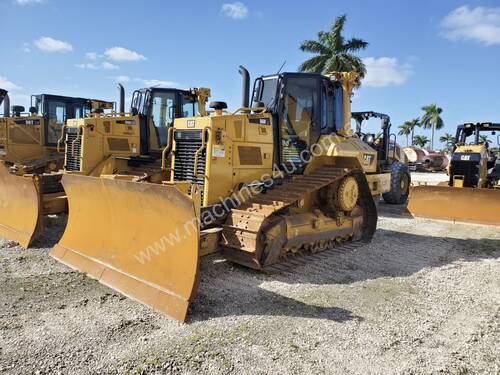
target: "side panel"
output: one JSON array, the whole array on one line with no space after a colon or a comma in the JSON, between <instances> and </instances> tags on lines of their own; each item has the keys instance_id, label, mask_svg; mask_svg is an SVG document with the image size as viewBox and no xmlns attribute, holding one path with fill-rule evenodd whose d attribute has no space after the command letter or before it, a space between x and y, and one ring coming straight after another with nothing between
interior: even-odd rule
<instances>
[{"instance_id":1,"label":"side panel","mask_svg":"<svg viewBox=\"0 0 500 375\"><path fill-rule=\"evenodd\" d=\"M3 160L12 163L20 162L41 157L47 153L43 144L43 138L42 133L44 121L43 117L26 117L10 118L6 119L5 134L5 155L0 155L2 161Z\"/></svg>"}]
</instances>

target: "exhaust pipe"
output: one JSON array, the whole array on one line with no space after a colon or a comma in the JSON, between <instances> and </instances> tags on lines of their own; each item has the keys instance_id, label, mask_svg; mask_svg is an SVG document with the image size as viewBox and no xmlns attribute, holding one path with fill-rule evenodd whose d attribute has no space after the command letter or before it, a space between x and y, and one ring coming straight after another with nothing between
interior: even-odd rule
<instances>
[{"instance_id":1,"label":"exhaust pipe","mask_svg":"<svg viewBox=\"0 0 500 375\"><path fill-rule=\"evenodd\" d=\"M0 90L0 105L2 104L4 99L7 94L7 90L1 89Z\"/></svg>"},{"instance_id":2,"label":"exhaust pipe","mask_svg":"<svg viewBox=\"0 0 500 375\"><path fill-rule=\"evenodd\" d=\"M4 107L4 117L10 117L10 99L8 94L6 93L3 101Z\"/></svg>"},{"instance_id":3,"label":"exhaust pipe","mask_svg":"<svg viewBox=\"0 0 500 375\"><path fill-rule=\"evenodd\" d=\"M240 65L239 68L239 72L242 76L243 80L242 89L242 107L247 108L250 106L249 101L250 79L250 76L248 71L244 66Z\"/></svg>"},{"instance_id":4,"label":"exhaust pipe","mask_svg":"<svg viewBox=\"0 0 500 375\"><path fill-rule=\"evenodd\" d=\"M119 93L119 112L122 114L126 113L125 112L125 90L122 84L120 83L118 83Z\"/></svg>"}]
</instances>

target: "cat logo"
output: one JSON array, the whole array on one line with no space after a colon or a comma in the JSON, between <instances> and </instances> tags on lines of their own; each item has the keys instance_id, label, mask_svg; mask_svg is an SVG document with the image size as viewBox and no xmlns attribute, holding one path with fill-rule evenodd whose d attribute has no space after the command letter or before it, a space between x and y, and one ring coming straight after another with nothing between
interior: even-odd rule
<instances>
[{"instance_id":1,"label":"cat logo","mask_svg":"<svg viewBox=\"0 0 500 375\"><path fill-rule=\"evenodd\" d=\"M187 128L194 128L195 126L195 120L188 120L187 123Z\"/></svg>"},{"instance_id":2,"label":"cat logo","mask_svg":"<svg viewBox=\"0 0 500 375\"><path fill-rule=\"evenodd\" d=\"M461 155L461 160L466 161L470 161L470 155Z\"/></svg>"},{"instance_id":3,"label":"cat logo","mask_svg":"<svg viewBox=\"0 0 500 375\"><path fill-rule=\"evenodd\" d=\"M369 154L364 154L363 157L363 164L366 165L370 165L372 163L373 159L373 155Z\"/></svg>"}]
</instances>

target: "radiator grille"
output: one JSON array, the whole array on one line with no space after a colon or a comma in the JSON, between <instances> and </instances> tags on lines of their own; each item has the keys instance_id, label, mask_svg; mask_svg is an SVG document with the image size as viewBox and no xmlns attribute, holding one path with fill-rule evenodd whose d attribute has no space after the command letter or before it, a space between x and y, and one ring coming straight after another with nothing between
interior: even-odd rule
<instances>
[{"instance_id":1,"label":"radiator grille","mask_svg":"<svg viewBox=\"0 0 500 375\"><path fill-rule=\"evenodd\" d=\"M464 187L477 187L479 180L479 161L475 160L466 161L460 160L452 160L451 167L452 175L464 175Z\"/></svg>"},{"instance_id":2,"label":"radiator grille","mask_svg":"<svg viewBox=\"0 0 500 375\"><path fill-rule=\"evenodd\" d=\"M76 133L66 133L66 160L65 167L67 171L80 171L81 141L83 137L78 137Z\"/></svg>"},{"instance_id":3,"label":"radiator grille","mask_svg":"<svg viewBox=\"0 0 500 375\"><path fill-rule=\"evenodd\" d=\"M176 144L175 149L174 181L187 181L197 184L201 194L202 201L203 203L204 189L204 179L206 164L206 148L201 152L199 154L197 168L198 176L194 177L194 164L196 151L202 146L202 134L201 130L197 130L193 131L175 131L175 136L174 137Z\"/></svg>"}]
</instances>

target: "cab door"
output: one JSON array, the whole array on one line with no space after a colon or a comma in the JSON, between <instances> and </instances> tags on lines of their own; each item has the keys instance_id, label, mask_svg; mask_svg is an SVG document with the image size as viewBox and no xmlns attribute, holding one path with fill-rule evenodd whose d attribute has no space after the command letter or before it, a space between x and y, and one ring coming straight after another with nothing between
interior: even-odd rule
<instances>
[{"instance_id":1,"label":"cab door","mask_svg":"<svg viewBox=\"0 0 500 375\"><path fill-rule=\"evenodd\" d=\"M49 100L46 104L46 110L45 133L45 145L51 147L55 147L57 143L61 136L61 132L62 128L65 123L68 116L68 112L67 103L62 101L53 100Z\"/></svg>"},{"instance_id":2,"label":"cab door","mask_svg":"<svg viewBox=\"0 0 500 375\"><path fill-rule=\"evenodd\" d=\"M148 118L149 140L149 146L151 151L161 151L167 144L168 129L173 126L173 122L178 109L176 108L177 100L177 93L174 91L165 91L153 90L150 95L149 114Z\"/></svg>"},{"instance_id":3,"label":"cab door","mask_svg":"<svg viewBox=\"0 0 500 375\"><path fill-rule=\"evenodd\" d=\"M284 83L284 87L280 95L281 99L279 124L278 128L281 148L281 164L289 170L293 167L293 171L299 170L304 167L308 159L310 145L318 138L320 129L320 110L321 106L320 101L320 81L319 76L301 75L285 76Z\"/></svg>"}]
</instances>

